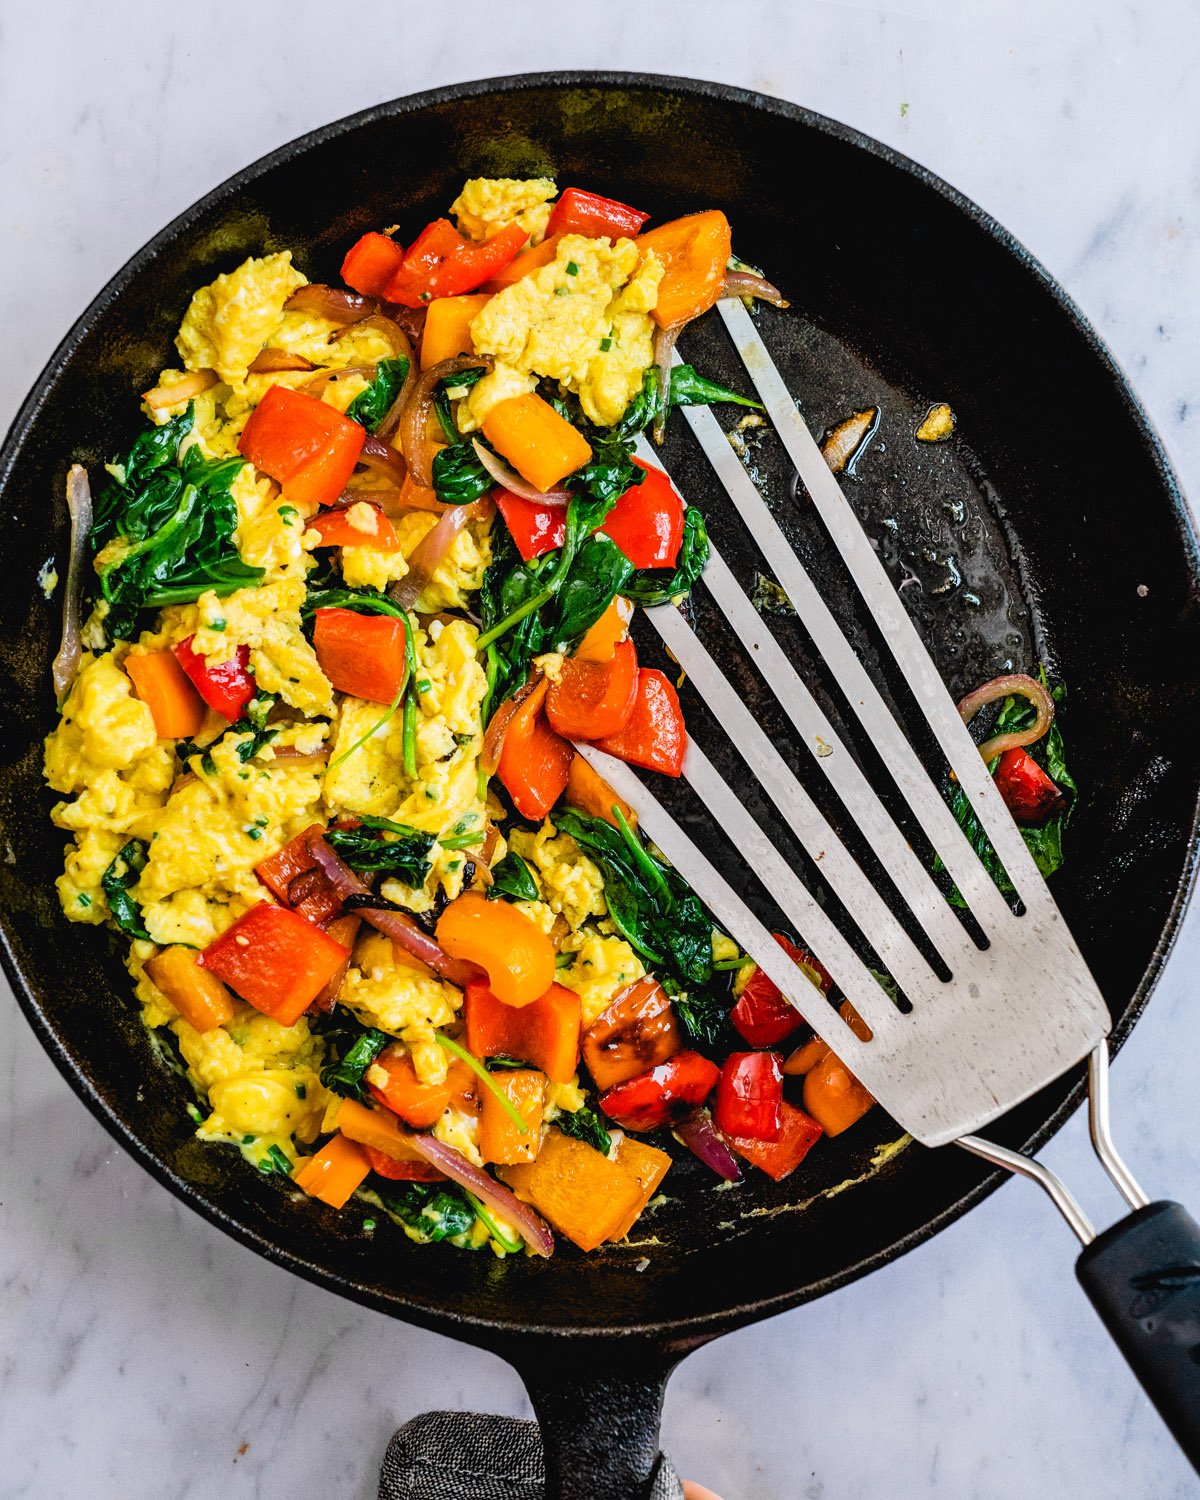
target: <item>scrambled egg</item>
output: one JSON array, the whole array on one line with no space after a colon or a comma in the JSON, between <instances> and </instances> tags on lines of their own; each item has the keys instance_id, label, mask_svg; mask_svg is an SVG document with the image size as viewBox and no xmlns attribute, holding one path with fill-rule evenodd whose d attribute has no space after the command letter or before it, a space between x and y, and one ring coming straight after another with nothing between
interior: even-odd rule
<instances>
[{"instance_id":1,"label":"scrambled egg","mask_svg":"<svg viewBox=\"0 0 1200 1500\"><path fill-rule=\"evenodd\" d=\"M477 241L486 240L513 222L520 224L536 244L542 239L551 213L551 202L557 195L556 183L550 178L525 179L494 179L476 178L468 180L449 211L455 216L460 233Z\"/></svg>"},{"instance_id":2,"label":"scrambled egg","mask_svg":"<svg viewBox=\"0 0 1200 1500\"><path fill-rule=\"evenodd\" d=\"M230 386L243 384L248 367L282 322L285 302L306 279L293 267L290 250L264 258L248 260L234 271L221 275L210 285L195 292L176 340L179 352L187 370L213 369Z\"/></svg>"}]
</instances>

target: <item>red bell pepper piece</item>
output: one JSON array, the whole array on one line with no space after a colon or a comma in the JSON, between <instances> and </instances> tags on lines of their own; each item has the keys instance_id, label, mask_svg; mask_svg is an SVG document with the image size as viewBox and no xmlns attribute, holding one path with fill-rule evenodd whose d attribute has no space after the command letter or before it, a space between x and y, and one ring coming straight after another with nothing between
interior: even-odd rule
<instances>
[{"instance_id":1,"label":"red bell pepper piece","mask_svg":"<svg viewBox=\"0 0 1200 1500\"><path fill-rule=\"evenodd\" d=\"M544 818L566 788L574 753L570 744L564 740L546 723L541 711L549 684L544 681L523 701L510 721L504 740L497 772L520 814L531 820Z\"/></svg>"},{"instance_id":2,"label":"red bell pepper piece","mask_svg":"<svg viewBox=\"0 0 1200 1500\"><path fill-rule=\"evenodd\" d=\"M366 615L344 608L326 608L315 611L313 645L321 668L336 690L371 702L392 703L406 684L408 673L404 622L388 615Z\"/></svg>"},{"instance_id":3,"label":"red bell pepper piece","mask_svg":"<svg viewBox=\"0 0 1200 1500\"><path fill-rule=\"evenodd\" d=\"M315 924L322 925L341 910L343 901L310 851L309 838L325 833L321 824L313 824L270 857L255 866L255 875L279 901Z\"/></svg>"},{"instance_id":4,"label":"red bell pepper piece","mask_svg":"<svg viewBox=\"0 0 1200 1500\"><path fill-rule=\"evenodd\" d=\"M445 1180L445 1175L430 1163L420 1160L402 1161L371 1145L364 1145L360 1148L365 1152L373 1172L389 1180L432 1182Z\"/></svg>"},{"instance_id":5,"label":"red bell pepper piece","mask_svg":"<svg viewBox=\"0 0 1200 1500\"><path fill-rule=\"evenodd\" d=\"M288 498L302 504L330 504L342 494L359 458L366 435L365 428L318 399L278 384L270 387L248 419L238 443L238 451L256 467L279 482Z\"/></svg>"},{"instance_id":6,"label":"red bell pepper piece","mask_svg":"<svg viewBox=\"0 0 1200 1500\"><path fill-rule=\"evenodd\" d=\"M1065 799L1063 791L1023 748L1012 748L1001 754L995 773L995 780L1004 800L1018 824L1037 825L1043 823L1063 806Z\"/></svg>"},{"instance_id":7,"label":"red bell pepper piece","mask_svg":"<svg viewBox=\"0 0 1200 1500\"><path fill-rule=\"evenodd\" d=\"M638 667L636 649L630 640L616 645L612 658L605 662L580 661L570 658L564 660L559 679L551 683L545 699L546 716L553 730L570 740L595 740L618 732L627 725L633 713L638 687Z\"/></svg>"},{"instance_id":8,"label":"red bell pepper piece","mask_svg":"<svg viewBox=\"0 0 1200 1500\"><path fill-rule=\"evenodd\" d=\"M599 1097L600 1107L623 1128L638 1131L652 1131L682 1119L699 1107L717 1084L721 1073L716 1065L695 1051L684 1050L638 1076L605 1090Z\"/></svg>"},{"instance_id":9,"label":"red bell pepper piece","mask_svg":"<svg viewBox=\"0 0 1200 1500\"><path fill-rule=\"evenodd\" d=\"M675 567L683 534L684 503L662 471L634 457L632 462L644 471L645 478L622 495L600 528L618 545L637 569Z\"/></svg>"},{"instance_id":10,"label":"red bell pepper piece","mask_svg":"<svg viewBox=\"0 0 1200 1500\"><path fill-rule=\"evenodd\" d=\"M386 234L372 231L363 235L347 252L341 267L342 280L354 290L369 297L383 297L388 284L404 259L404 247Z\"/></svg>"},{"instance_id":11,"label":"red bell pepper piece","mask_svg":"<svg viewBox=\"0 0 1200 1500\"><path fill-rule=\"evenodd\" d=\"M518 223L509 225L482 243L464 239L448 219L437 219L427 226L413 243L389 281L385 293L386 300L417 308L437 297L456 296L473 291L513 260L527 242L528 234Z\"/></svg>"},{"instance_id":12,"label":"red bell pepper piece","mask_svg":"<svg viewBox=\"0 0 1200 1500\"><path fill-rule=\"evenodd\" d=\"M566 532L566 507L537 503L498 487L492 493L521 556L526 561L562 546Z\"/></svg>"},{"instance_id":13,"label":"red bell pepper piece","mask_svg":"<svg viewBox=\"0 0 1200 1500\"><path fill-rule=\"evenodd\" d=\"M477 980L466 985L463 1011L467 1048L476 1058L507 1056L539 1068L551 1082L566 1083L572 1079L580 1061L581 1001L578 995L555 982L539 999L520 1007L505 1004L491 990L485 980Z\"/></svg>"},{"instance_id":14,"label":"red bell pepper piece","mask_svg":"<svg viewBox=\"0 0 1200 1500\"><path fill-rule=\"evenodd\" d=\"M193 635L173 648L175 657L208 706L232 722L238 721L246 705L255 697L257 690L255 679L248 669L250 652L247 644L238 646L234 657L211 668L206 665L206 659L192 650Z\"/></svg>"},{"instance_id":15,"label":"red bell pepper piece","mask_svg":"<svg viewBox=\"0 0 1200 1500\"><path fill-rule=\"evenodd\" d=\"M722 1067L715 1100L714 1117L719 1129L730 1136L766 1141L777 1141L782 1127L782 1059L774 1052L731 1053Z\"/></svg>"},{"instance_id":16,"label":"red bell pepper piece","mask_svg":"<svg viewBox=\"0 0 1200 1500\"><path fill-rule=\"evenodd\" d=\"M383 552L391 553L400 550L400 543L392 523L378 507L364 502L358 502L353 508L355 515L351 517L349 508L323 511L309 523L308 529L317 533L321 546L366 547Z\"/></svg>"},{"instance_id":17,"label":"red bell pepper piece","mask_svg":"<svg viewBox=\"0 0 1200 1500\"><path fill-rule=\"evenodd\" d=\"M629 763L677 777L681 774L687 743L687 735L677 694L669 680L657 669L639 668L636 700L631 716L622 730L596 741L597 747Z\"/></svg>"},{"instance_id":18,"label":"red bell pepper piece","mask_svg":"<svg viewBox=\"0 0 1200 1500\"><path fill-rule=\"evenodd\" d=\"M768 1142L745 1136L727 1136L728 1143L733 1150L778 1182L797 1167L823 1133L821 1125L800 1109L785 1100L781 1105L781 1124L778 1139Z\"/></svg>"},{"instance_id":19,"label":"red bell pepper piece","mask_svg":"<svg viewBox=\"0 0 1200 1500\"><path fill-rule=\"evenodd\" d=\"M782 1041L798 1029L804 1019L783 996L775 984L762 969L756 967L733 1008L730 1019L736 1030L752 1047L770 1047ZM774 939L823 991L827 993L832 981L828 973L813 956L782 934L776 932Z\"/></svg>"},{"instance_id":20,"label":"red bell pepper piece","mask_svg":"<svg viewBox=\"0 0 1200 1500\"><path fill-rule=\"evenodd\" d=\"M292 910L262 902L247 912L199 955L199 965L215 974L246 1001L285 1026L293 1025L331 980L349 956L349 949Z\"/></svg>"},{"instance_id":21,"label":"red bell pepper piece","mask_svg":"<svg viewBox=\"0 0 1200 1500\"><path fill-rule=\"evenodd\" d=\"M634 238L648 220L649 215L615 200L572 187L565 189L552 211L545 234L573 233L591 237L606 236L613 240L621 237Z\"/></svg>"}]
</instances>

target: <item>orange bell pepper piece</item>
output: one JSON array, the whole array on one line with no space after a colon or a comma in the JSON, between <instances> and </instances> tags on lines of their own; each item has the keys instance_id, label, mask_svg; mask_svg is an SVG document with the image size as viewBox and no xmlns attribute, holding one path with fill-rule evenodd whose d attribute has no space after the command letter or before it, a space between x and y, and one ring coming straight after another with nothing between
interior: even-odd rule
<instances>
[{"instance_id":1,"label":"orange bell pepper piece","mask_svg":"<svg viewBox=\"0 0 1200 1500\"><path fill-rule=\"evenodd\" d=\"M805 1076L803 1098L805 1110L820 1124L828 1135L835 1136L849 1128L871 1109L876 1101L838 1057L831 1050Z\"/></svg>"},{"instance_id":2,"label":"orange bell pepper piece","mask_svg":"<svg viewBox=\"0 0 1200 1500\"><path fill-rule=\"evenodd\" d=\"M410 473L406 473L396 504L398 510L424 510L440 514L445 512L446 504L437 498L436 491L416 484L413 480Z\"/></svg>"},{"instance_id":3,"label":"orange bell pepper piece","mask_svg":"<svg viewBox=\"0 0 1200 1500\"><path fill-rule=\"evenodd\" d=\"M299 504L332 504L345 488L359 458L366 435L365 428L321 400L278 384L269 388L248 419L238 442L238 451L256 467L279 482L287 498Z\"/></svg>"},{"instance_id":4,"label":"orange bell pepper piece","mask_svg":"<svg viewBox=\"0 0 1200 1500\"><path fill-rule=\"evenodd\" d=\"M593 817L603 818L615 827L620 827L611 809L615 804L631 827L637 827L637 814L577 751L571 762L564 798L566 802Z\"/></svg>"},{"instance_id":5,"label":"orange bell pepper piece","mask_svg":"<svg viewBox=\"0 0 1200 1500\"><path fill-rule=\"evenodd\" d=\"M390 280L404 259L404 247L391 238L379 232L372 231L363 235L348 251L342 263L341 278L354 290L368 297L383 297Z\"/></svg>"},{"instance_id":6,"label":"orange bell pepper piece","mask_svg":"<svg viewBox=\"0 0 1200 1500\"><path fill-rule=\"evenodd\" d=\"M621 642L608 662L590 662L569 658L563 662L559 679L551 683L546 696L546 717L553 731L569 740L595 740L617 733L626 727L633 713L638 691L638 667L636 650L632 641Z\"/></svg>"},{"instance_id":7,"label":"orange bell pepper piece","mask_svg":"<svg viewBox=\"0 0 1200 1500\"><path fill-rule=\"evenodd\" d=\"M647 1205L656 1193L671 1164L671 1156L659 1149L627 1136L621 1143L617 1150L618 1165L636 1182L636 1192L626 1207L625 1214L619 1218L608 1238L612 1241L618 1241L626 1237Z\"/></svg>"},{"instance_id":8,"label":"orange bell pepper piece","mask_svg":"<svg viewBox=\"0 0 1200 1500\"><path fill-rule=\"evenodd\" d=\"M791 1076L802 1076L812 1071L832 1050L819 1036L814 1036L789 1054L783 1065L783 1074ZM839 1013L860 1041L870 1041L872 1035L871 1030L858 1014L849 1000L844 1000L839 1007ZM776 940L780 941L778 934Z\"/></svg>"},{"instance_id":9,"label":"orange bell pepper piece","mask_svg":"<svg viewBox=\"0 0 1200 1500\"><path fill-rule=\"evenodd\" d=\"M577 994L554 982L541 997L518 1009L501 1001L484 981L475 981L466 986L463 1012L468 1050L478 1058L504 1056L535 1065L551 1082L566 1083L573 1079L580 1059L581 1003Z\"/></svg>"},{"instance_id":10,"label":"orange bell pepper piece","mask_svg":"<svg viewBox=\"0 0 1200 1500\"><path fill-rule=\"evenodd\" d=\"M350 950L294 911L263 902L248 911L201 953L198 962L259 1010L288 1027L295 1023L346 961Z\"/></svg>"},{"instance_id":11,"label":"orange bell pepper piece","mask_svg":"<svg viewBox=\"0 0 1200 1500\"><path fill-rule=\"evenodd\" d=\"M226 986L214 975L199 967L195 951L181 946L171 946L146 961L144 968L151 981L163 992L187 1022L198 1032L204 1033L229 1022L234 1016L233 1000Z\"/></svg>"},{"instance_id":12,"label":"orange bell pepper piece","mask_svg":"<svg viewBox=\"0 0 1200 1500\"><path fill-rule=\"evenodd\" d=\"M470 333L470 323L491 297L487 292L460 296L439 298L429 304L421 340L420 353L420 368L424 370L457 355L474 353L474 348Z\"/></svg>"},{"instance_id":13,"label":"orange bell pepper piece","mask_svg":"<svg viewBox=\"0 0 1200 1500\"><path fill-rule=\"evenodd\" d=\"M293 1171L293 1180L303 1191L336 1209L341 1209L369 1174L370 1164L363 1148L339 1133L315 1154L302 1160Z\"/></svg>"},{"instance_id":14,"label":"orange bell pepper piece","mask_svg":"<svg viewBox=\"0 0 1200 1500\"><path fill-rule=\"evenodd\" d=\"M627 638L634 610L632 601L617 594L604 612L588 630L573 653L575 660L601 662L611 660L617 646Z\"/></svg>"},{"instance_id":15,"label":"orange bell pepper piece","mask_svg":"<svg viewBox=\"0 0 1200 1500\"><path fill-rule=\"evenodd\" d=\"M781 1127L778 1137L771 1141L726 1135L729 1146L752 1164L777 1181L781 1180L797 1167L822 1134L822 1126L802 1110L796 1108L785 1100L781 1106Z\"/></svg>"},{"instance_id":16,"label":"orange bell pepper piece","mask_svg":"<svg viewBox=\"0 0 1200 1500\"><path fill-rule=\"evenodd\" d=\"M328 921L324 929L328 935L347 949L347 957L333 976L322 989L313 1003L316 1010L331 1012L338 997L348 969L353 948L362 920L353 913Z\"/></svg>"},{"instance_id":17,"label":"orange bell pepper piece","mask_svg":"<svg viewBox=\"0 0 1200 1500\"><path fill-rule=\"evenodd\" d=\"M484 1163L511 1164L534 1161L541 1145L541 1127L546 1095L546 1077L540 1071L521 1069L494 1072L491 1079L505 1094L525 1122L527 1129L522 1133L491 1090L484 1090L479 1129L479 1149Z\"/></svg>"},{"instance_id":18,"label":"orange bell pepper piece","mask_svg":"<svg viewBox=\"0 0 1200 1500\"><path fill-rule=\"evenodd\" d=\"M137 696L150 709L158 736L162 738L191 738L200 731L205 715L206 705L171 650L151 653L131 653L124 662L125 670L133 683Z\"/></svg>"},{"instance_id":19,"label":"orange bell pepper piece","mask_svg":"<svg viewBox=\"0 0 1200 1500\"><path fill-rule=\"evenodd\" d=\"M416 1152L407 1142L393 1115L388 1111L371 1109L352 1099L342 1099L337 1112L336 1123L341 1134L364 1148L372 1169L381 1175L395 1180L426 1181L442 1180L445 1175Z\"/></svg>"},{"instance_id":20,"label":"orange bell pepper piece","mask_svg":"<svg viewBox=\"0 0 1200 1500\"><path fill-rule=\"evenodd\" d=\"M408 673L404 622L388 615L367 615L343 608L326 608L315 611L313 644L321 669L338 691L372 702L390 703L397 698L407 682Z\"/></svg>"},{"instance_id":21,"label":"orange bell pepper piece","mask_svg":"<svg viewBox=\"0 0 1200 1500\"><path fill-rule=\"evenodd\" d=\"M592 451L585 438L543 398L533 392L505 399L492 408L483 424L484 436L526 481L542 492L552 489L561 480L590 460Z\"/></svg>"},{"instance_id":22,"label":"orange bell pepper piece","mask_svg":"<svg viewBox=\"0 0 1200 1500\"><path fill-rule=\"evenodd\" d=\"M666 223L640 236L636 242L642 251L653 250L665 269L652 315L660 327L666 328L695 318L712 306L720 295L731 253L731 229L725 214L719 210L708 210Z\"/></svg>"},{"instance_id":23,"label":"orange bell pepper piece","mask_svg":"<svg viewBox=\"0 0 1200 1500\"><path fill-rule=\"evenodd\" d=\"M638 676L637 694L631 715L623 729L596 741L597 747L629 763L677 777L681 774L687 746L687 734L676 690L662 673L654 669L640 668Z\"/></svg>"},{"instance_id":24,"label":"orange bell pepper piece","mask_svg":"<svg viewBox=\"0 0 1200 1500\"><path fill-rule=\"evenodd\" d=\"M684 1049L684 1038L669 998L658 981L650 976L636 981L622 990L586 1032L582 1040L583 1059L598 1090L603 1092L651 1069Z\"/></svg>"},{"instance_id":25,"label":"orange bell pepper piece","mask_svg":"<svg viewBox=\"0 0 1200 1500\"><path fill-rule=\"evenodd\" d=\"M392 553L400 550L400 543L392 524L379 507L365 502L358 502L356 506L323 511L310 522L307 529L316 533L322 546L367 547L381 552Z\"/></svg>"},{"instance_id":26,"label":"orange bell pepper piece","mask_svg":"<svg viewBox=\"0 0 1200 1500\"><path fill-rule=\"evenodd\" d=\"M529 247L521 252L484 284L484 291L493 293L513 284L527 275L553 262L557 254L557 245L561 235L555 234L546 237L539 245Z\"/></svg>"},{"instance_id":27,"label":"orange bell pepper piece","mask_svg":"<svg viewBox=\"0 0 1200 1500\"><path fill-rule=\"evenodd\" d=\"M511 718L504 740L497 772L520 814L534 821L543 818L566 788L574 751L545 721L540 711L549 688L548 681L543 680L523 701Z\"/></svg>"},{"instance_id":28,"label":"orange bell pepper piece","mask_svg":"<svg viewBox=\"0 0 1200 1500\"><path fill-rule=\"evenodd\" d=\"M546 993L555 979L555 950L549 937L522 911L504 900L488 901L482 893L470 889L448 904L442 913L436 927L436 941L449 956L472 961L485 969L492 992L507 1006L525 1007Z\"/></svg>"},{"instance_id":29,"label":"orange bell pepper piece","mask_svg":"<svg viewBox=\"0 0 1200 1500\"><path fill-rule=\"evenodd\" d=\"M456 1087L452 1068L443 1082L435 1084L424 1082L418 1078L410 1054L395 1047L387 1047L367 1072L368 1087L375 1098L412 1127L425 1130L435 1124L449 1106ZM386 1074L386 1081L379 1082L376 1068Z\"/></svg>"}]
</instances>

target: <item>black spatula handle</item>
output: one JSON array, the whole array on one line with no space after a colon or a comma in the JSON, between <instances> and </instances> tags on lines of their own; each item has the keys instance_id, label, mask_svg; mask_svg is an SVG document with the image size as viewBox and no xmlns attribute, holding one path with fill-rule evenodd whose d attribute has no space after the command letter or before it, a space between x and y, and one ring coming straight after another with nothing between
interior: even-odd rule
<instances>
[{"instance_id":1,"label":"black spatula handle","mask_svg":"<svg viewBox=\"0 0 1200 1500\"><path fill-rule=\"evenodd\" d=\"M1160 1200L1138 1210L1097 1237L1081 1254L1076 1265L1077 1276L1105 1325L1193 1466L1200 1470L1200 1226L1180 1204Z\"/></svg>"}]
</instances>

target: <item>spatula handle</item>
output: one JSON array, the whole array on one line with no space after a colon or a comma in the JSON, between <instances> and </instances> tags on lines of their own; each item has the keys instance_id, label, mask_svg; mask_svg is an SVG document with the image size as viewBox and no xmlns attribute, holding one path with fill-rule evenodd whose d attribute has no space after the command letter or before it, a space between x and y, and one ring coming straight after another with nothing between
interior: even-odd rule
<instances>
[{"instance_id":1,"label":"spatula handle","mask_svg":"<svg viewBox=\"0 0 1200 1500\"><path fill-rule=\"evenodd\" d=\"M1077 1276L1110 1333L1191 1463L1200 1471L1200 1226L1180 1204L1160 1200L1136 1211L1101 1234L1084 1249L1076 1264Z\"/></svg>"}]
</instances>

